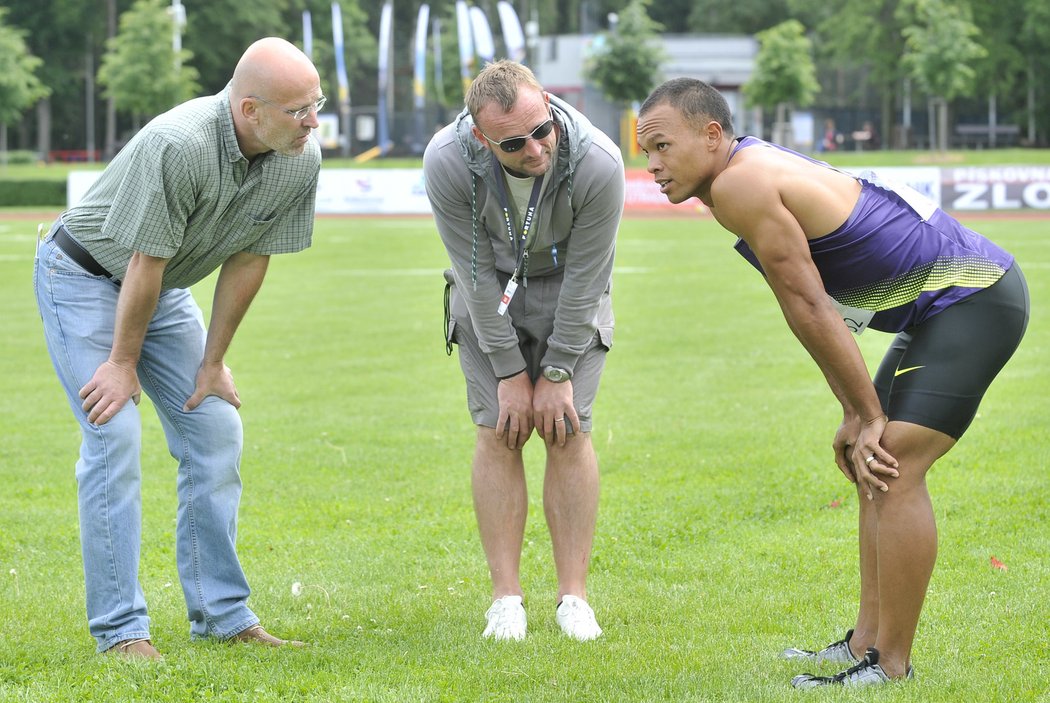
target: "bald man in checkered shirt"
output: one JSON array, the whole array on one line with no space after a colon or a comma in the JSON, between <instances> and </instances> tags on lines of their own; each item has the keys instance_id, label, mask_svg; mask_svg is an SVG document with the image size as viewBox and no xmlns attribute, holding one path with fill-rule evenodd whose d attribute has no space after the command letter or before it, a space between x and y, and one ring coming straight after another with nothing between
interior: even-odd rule
<instances>
[{"instance_id":1,"label":"bald man in checkered shirt","mask_svg":"<svg viewBox=\"0 0 1050 703\"><path fill-rule=\"evenodd\" d=\"M223 359L239 324L262 283L270 255L300 251L310 245L321 150L311 134L324 101L316 68L302 52L284 40L270 37L252 44L240 59L229 85L219 94L188 101L151 121L121 150L80 202L55 221L38 248L34 280L49 353L83 437L76 473L89 628L99 651L131 658L161 658L153 643L145 599L138 577L141 524L141 425L137 405L142 389L151 397L164 429L170 454L178 460L176 548L178 571L187 606L191 637L252 642L274 646L303 644L268 635L246 603L250 590L234 548L240 491L239 463L243 443L237 388ZM220 269L208 326L188 288L216 270Z\"/></svg>"}]
</instances>

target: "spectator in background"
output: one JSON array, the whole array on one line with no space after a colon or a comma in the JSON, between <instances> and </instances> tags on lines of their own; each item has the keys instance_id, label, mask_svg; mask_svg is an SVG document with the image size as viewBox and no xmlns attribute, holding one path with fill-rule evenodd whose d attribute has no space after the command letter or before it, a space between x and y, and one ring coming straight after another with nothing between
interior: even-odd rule
<instances>
[{"instance_id":1,"label":"spectator in background","mask_svg":"<svg viewBox=\"0 0 1050 703\"><path fill-rule=\"evenodd\" d=\"M851 136L856 146L856 151L869 150L877 150L880 144L878 134L871 121L864 121L862 125L861 129L853 132Z\"/></svg>"},{"instance_id":2,"label":"spectator in background","mask_svg":"<svg viewBox=\"0 0 1050 703\"><path fill-rule=\"evenodd\" d=\"M835 121L829 117L825 122L823 135L818 145L818 151L823 152L836 151L842 141L842 135L836 129Z\"/></svg>"}]
</instances>

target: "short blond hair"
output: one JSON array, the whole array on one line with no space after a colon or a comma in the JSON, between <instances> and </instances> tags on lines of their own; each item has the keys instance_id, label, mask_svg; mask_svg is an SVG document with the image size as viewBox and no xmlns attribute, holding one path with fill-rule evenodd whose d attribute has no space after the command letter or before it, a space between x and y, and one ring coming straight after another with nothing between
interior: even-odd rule
<instances>
[{"instance_id":1,"label":"short blond hair","mask_svg":"<svg viewBox=\"0 0 1050 703\"><path fill-rule=\"evenodd\" d=\"M543 88L529 68L511 60L504 59L486 64L471 84L465 97L466 107L475 120L479 112L489 103L498 103L505 113L511 111L517 100L519 89L523 87L531 88L543 93Z\"/></svg>"}]
</instances>

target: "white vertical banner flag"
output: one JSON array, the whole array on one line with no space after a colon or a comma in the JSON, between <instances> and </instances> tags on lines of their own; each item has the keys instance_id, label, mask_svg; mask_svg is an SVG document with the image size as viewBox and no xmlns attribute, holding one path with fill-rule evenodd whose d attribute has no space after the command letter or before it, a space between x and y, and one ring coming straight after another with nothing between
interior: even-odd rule
<instances>
[{"instance_id":1,"label":"white vertical banner flag","mask_svg":"<svg viewBox=\"0 0 1050 703\"><path fill-rule=\"evenodd\" d=\"M425 3L420 6L417 17L414 47L414 64L413 86L415 129L414 151L421 154L426 143L424 137L426 98L426 47L427 31L429 23L429 5Z\"/></svg>"},{"instance_id":2,"label":"white vertical banner flag","mask_svg":"<svg viewBox=\"0 0 1050 703\"><path fill-rule=\"evenodd\" d=\"M474 44L477 55L482 59L483 64L494 61L495 50L490 26L488 22L487 17L481 8L475 6L469 8L469 13Z\"/></svg>"},{"instance_id":3,"label":"white vertical banner flag","mask_svg":"<svg viewBox=\"0 0 1050 703\"><path fill-rule=\"evenodd\" d=\"M507 58L520 63L524 62L526 55L526 45L524 35L520 21L512 5L505 0L500 0L497 4L497 8L501 27L501 31L507 51Z\"/></svg>"},{"instance_id":4,"label":"white vertical banner flag","mask_svg":"<svg viewBox=\"0 0 1050 703\"><path fill-rule=\"evenodd\" d=\"M303 51L309 59L313 59L312 53L313 49L312 22L310 10L304 10L302 14L303 32Z\"/></svg>"},{"instance_id":5,"label":"white vertical banner flag","mask_svg":"<svg viewBox=\"0 0 1050 703\"><path fill-rule=\"evenodd\" d=\"M348 81L344 51L343 24L341 14L341 5L336 1L331 3L333 43L336 64L338 87L338 102L343 136L341 137L342 156L349 156L351 148L350 99Z\"/></svg>"},{"instance_id":6,"label":"white vertical banner flag","mask_svg":"<svg viewBox=\"0 0 1050 703\"><path fill-rule=\"evenodd\" d=\"M393 4L392 0L386 0L381 12L379 35L378 74L378 100L377 107L378 129L377 144L380 154L386 153L391 145L389 134L388 98L391 86L390 75L390 65L392 37Z\"/></svg>"}]
</instances>

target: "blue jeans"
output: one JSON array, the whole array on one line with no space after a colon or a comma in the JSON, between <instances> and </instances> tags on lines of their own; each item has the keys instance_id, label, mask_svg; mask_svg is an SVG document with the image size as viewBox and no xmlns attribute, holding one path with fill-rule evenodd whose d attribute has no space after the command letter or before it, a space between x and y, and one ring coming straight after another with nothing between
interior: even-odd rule
<instances>
[{"instance_id":1,"label":"blue jeans","mask_svg":"<svg viewBox=\"0 0 1050 703\"><path fill-rule=\"evenodd\" d=\"M138 407L129 401L108 423L100 426L88 423L78 392L110 354L119 288L111 280L85 272L48 239L40 244L34 268L34 284L49 354L81 430L82 440L76 473L89 628L101 652L125 640L150 636L150 622L138 574L141 527L141 424ZM183 404L194 391L196 375L203 356L206 333L202 313L187 289L163 290L147 331L137 370L141 385L157 409L171 455L178 460L176 546L177 565L193 637L229 637L259 622L246 603L250 590L235 551L237 514L241 491L239 464L242 447L242 424L237 410L225 400L211 396L192 412L183 412Z\"/></svg>"}]
</instances>

